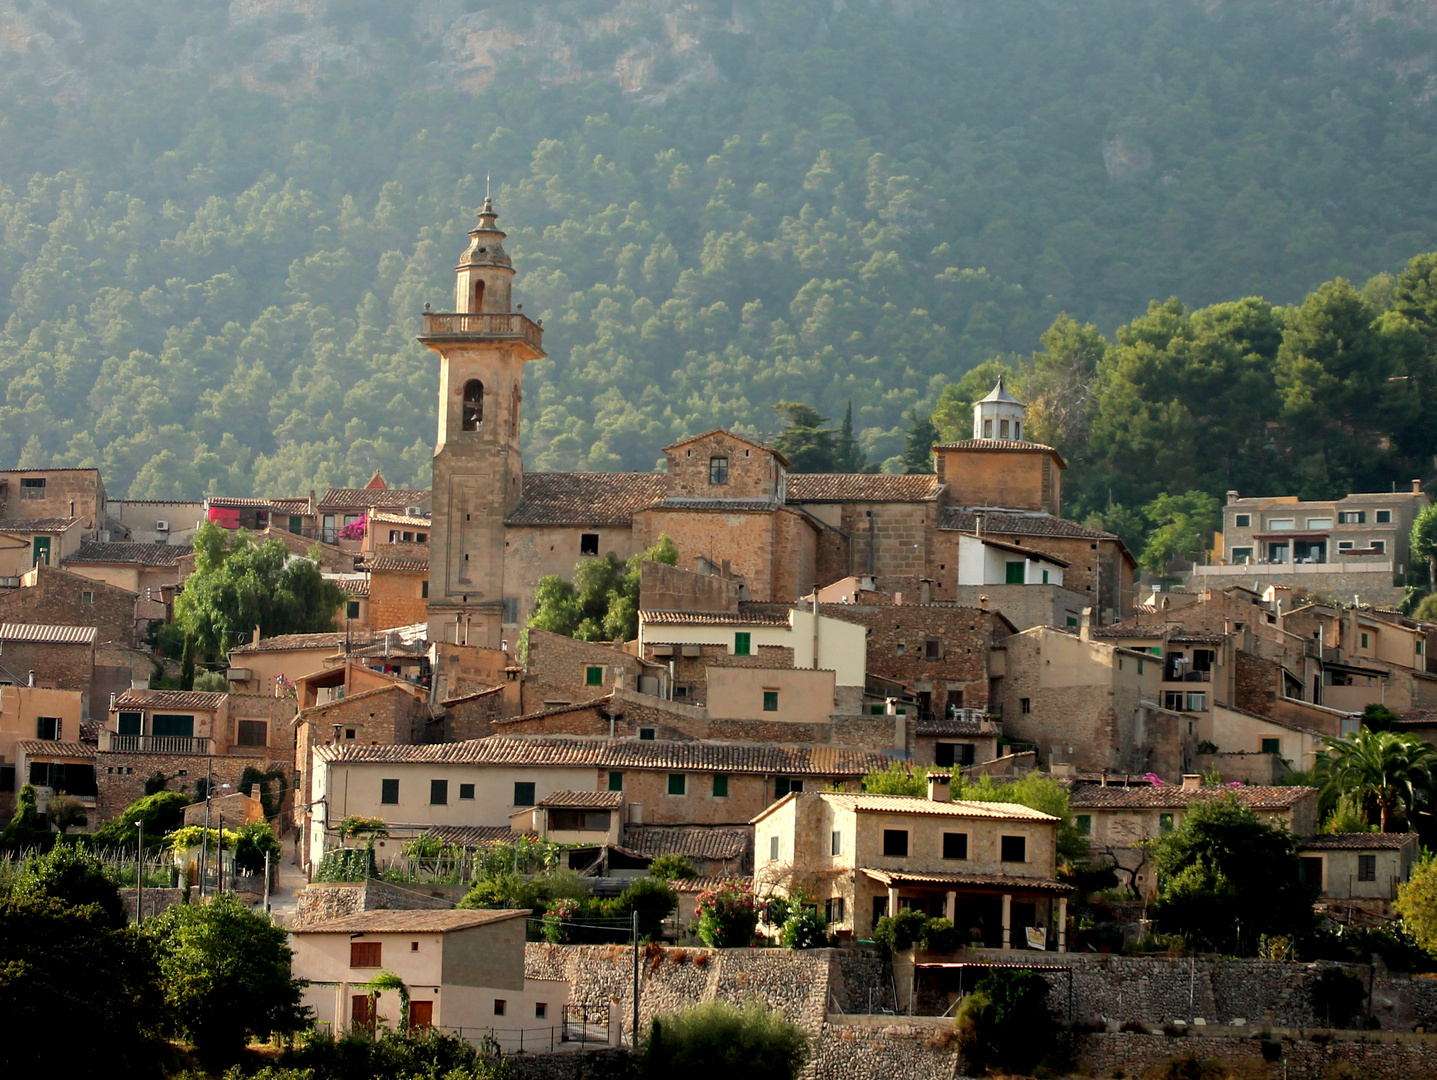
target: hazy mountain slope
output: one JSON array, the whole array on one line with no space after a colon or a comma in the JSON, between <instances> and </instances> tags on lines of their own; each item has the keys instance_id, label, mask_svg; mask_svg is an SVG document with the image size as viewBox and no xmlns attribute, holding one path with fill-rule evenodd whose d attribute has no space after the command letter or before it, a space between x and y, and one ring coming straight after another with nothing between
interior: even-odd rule
<instances>
[{"instance_id":1,"label":"hazy mountain slope","mask_svg":"<svg viewBox=\"0 0 1437 1080\"><path fill-rule=\"evenodd\" d=\"M1286 303L1337 274L1362 279L1437 246L1433 4L1164 0L693 3L580 0L510 4L336 0L326 3L0 0L0 461L102 465L115 495L299 490L365 478L378 464L394 482L422 481L433 444L434 361L412 341L423 301L448 306L452 266L488 173L512 240L526 312L545 320L550 360L530 366L526 453L536 468L649 468L664 441L718 423L772 430L774 401L808 400L836 416L849 398L872 457L900 449L902 413L990 354L1028 350L1061 309L1111 329L1169 293L1195 304L1255 293Z\"/></svg>"}]
</instances>

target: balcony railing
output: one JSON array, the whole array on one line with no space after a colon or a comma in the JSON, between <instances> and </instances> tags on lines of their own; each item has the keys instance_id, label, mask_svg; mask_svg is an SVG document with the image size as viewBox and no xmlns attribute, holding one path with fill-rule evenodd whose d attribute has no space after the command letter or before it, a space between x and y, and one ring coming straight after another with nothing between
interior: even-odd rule
<instances>
[{"instance_id":1,"label":"balcony railing","mask_svg":"<svg viewBox=\"0 0 1437 1080\"><path fill-rule=\"evenodd\" d=\"M107 729L102 732L100 747L101 751L185 755L208 755L211 739L204 737L164 736L120 734Z\"/></svg>"},{"instance_id":2,"label":"balcony railing","mask_svg":"<svg viewBox=\"0 0 1437 1080\"><path fill-rule=\"evenodd\" d=\"M423 336L469 335L523 340L537 348L542 347L542 329L526 316L516 313L433 313L426 312L423 316Z\"/></svg>"}]
</instances>

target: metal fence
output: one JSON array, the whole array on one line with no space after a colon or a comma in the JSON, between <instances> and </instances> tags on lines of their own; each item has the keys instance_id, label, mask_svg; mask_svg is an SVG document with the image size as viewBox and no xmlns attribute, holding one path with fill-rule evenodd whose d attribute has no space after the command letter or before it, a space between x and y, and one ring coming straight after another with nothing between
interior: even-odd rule
<instances>
[{"instance_id":1,"label":"metal fence","mask_svg":"<svg viewBox=\"0 0 1437 1080\"><path fill-rule=\"evenodd\" d=\"M505 1053L540 1053L579 1052L609 1047L609 1026L606 1012L603 1022L589 1021L582 1010L576 1013L566 1013L561 1023L550 1027L508 1028L486 1026L468 1027L436 1026L439 1031L464 1039L481 1048L489 1044L497 1045Z\"/></svg>"}]
</instances>

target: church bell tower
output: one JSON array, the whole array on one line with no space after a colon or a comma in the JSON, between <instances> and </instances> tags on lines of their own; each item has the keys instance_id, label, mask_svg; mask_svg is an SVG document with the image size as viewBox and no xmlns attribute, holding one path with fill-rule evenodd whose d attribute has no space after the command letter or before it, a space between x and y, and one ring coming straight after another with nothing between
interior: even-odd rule
<instances>
[{"instance_id":1,"label":"church bell tower","mask_svg":"<svg viewBox=\"0 0 1437 1080\"><path fill-rule=\"evenodd\" d=\"M520 498L523 478L519 439L523 363L544 357L541 327L511 308L513 269L491 200L487 196L456 271L456 293L453 313L424 312L420 341L440 356L438 438L433 464L428 607L429 640L499 647L506 613L503 593L506 516Z\"/></svg>"}]
</instances>

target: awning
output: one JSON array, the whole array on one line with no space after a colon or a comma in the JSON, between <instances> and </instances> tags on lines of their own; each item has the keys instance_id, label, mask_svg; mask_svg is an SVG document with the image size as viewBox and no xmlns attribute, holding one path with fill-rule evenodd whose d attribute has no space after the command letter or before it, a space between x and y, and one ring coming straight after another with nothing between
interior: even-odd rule
<instances>
[{"instance_id":1,"label":"awning","mask_svg":"<svg viewBox=\"0 0 1437 1080\"><path fill-rule=\"evenodd\" d=\"M862 868L863 873L886 887L909 885L920 885L938 887L954 887L967 891L979 891L995 893L1041 893L1049 895L1066 895L1075 891L1073 887L1053 879L1012 875L927 871L896 871Z\"/></svg>"}]
</instances>

